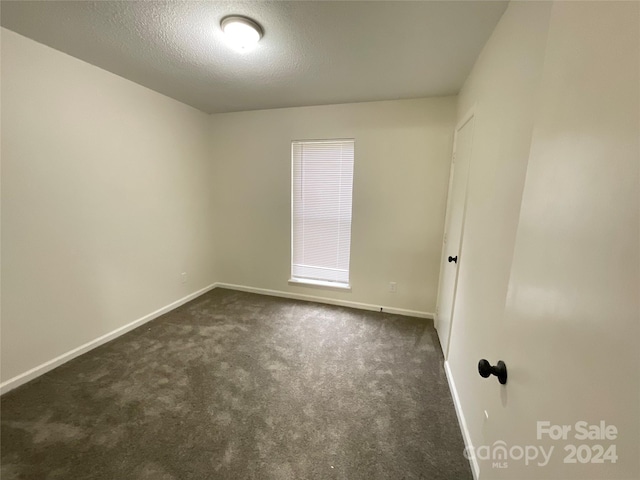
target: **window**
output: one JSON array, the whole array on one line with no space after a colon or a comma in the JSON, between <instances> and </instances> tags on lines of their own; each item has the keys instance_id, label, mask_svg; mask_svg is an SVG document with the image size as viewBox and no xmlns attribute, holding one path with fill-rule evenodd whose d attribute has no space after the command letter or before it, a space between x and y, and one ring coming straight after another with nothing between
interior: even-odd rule
<instances>
[{"instance_id":1,"label":"window","mask_svg":"<svg viewBox=\"0 0 640 480\"><path fill-rule=\"evenodd\" d=\"M291 281L298 282L349 288L349 280L354 152L354 139L341 140L297 141L292 142L292 262Z\"/></svg>"}]
</instances>

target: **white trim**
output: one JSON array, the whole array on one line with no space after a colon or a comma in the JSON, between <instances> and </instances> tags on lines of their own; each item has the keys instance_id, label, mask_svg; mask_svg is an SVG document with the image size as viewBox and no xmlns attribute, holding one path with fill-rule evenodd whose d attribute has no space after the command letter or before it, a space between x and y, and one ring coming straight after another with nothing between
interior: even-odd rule
<instances>
[{"instance_id":1,"label":"white trim","mask_svg":"<svg viewBox=\"0 0 640 480\"><path fill-rule=\"evenodd\" d=\"M467 110L462 118L457 124L454 130L454 132L461 130L464 125L471 119L471 117L475 116L477 104L477 102L473 102L475 103ZM455 154L455 141L454 143L454 147L453 151Z\"/></svg>"},{"instance_id":2,"label":"white trim","mask_svg":"<svg viewBox=\"0 0 640 480\"><path fill-rule=\"evenodd\" d=\"M315 302L372 311L381 311L387 313L430 319L434 318L433 313L383 306L363 303L302 294L238 285L223 283L216 283L215 287L224 288L258 294Z\"/></svg>"},{"instance_id":3,"label":"white trim","mask_svg":"<svg viewBox=\"0 0 640 480\"><path fill-rule=\"evenodd\" d=\"M291 285L302 286L321 287L329 289L334 289L346 291L351 291L351 286L348 284L318 280L298 278L290 278L287 282Z\"/></svg>"},{"instance_id":4,"label":"white trim","mask_svg":"<svg viewBox=\"0 0 640 480\"><path fill-rule=\"evenodd\" d=\"M294 140L290 143L294 144L315 143L327 143L346 142L351 141L355 142L355 137L349 137L347 138L341 138L319 139L306 139Z\"/></svg>"},{"instance_id":5,"label":"white trim","mask_svg":"<svg viewBox=\"0 0 640 480\"><path fill-rule=\"evenodd\" d=\"M446 265L445 261L448 252L445 252L446 245L444 239L449 234L448 225L452 200L451 196L456 166L456 156L459 131L467 125L472 119L476 120L476 102L466 113L463 118L457 125L454 131L454 138L451 169L447 194L447 201L444 226L445 230L442 245L442 256L438 284L437 307L438 311L441 307L440 300L444 270ZM453 328L453 324L457 294L457 286L459 275L460 266L457 262L453 285L453 292L450 315L448 319L448 330L446 339L441 338L441 331L440 317L434 323L442 348L445 361L448 357ZM471 162L473 158L473 144L475 137L475 122L471 134L471 148L467 174L467 179L464 189L464 199L462 209L462 215L459 244L457 247L458 257L461 256L463 244L468 198L469 178L471 174Z\"/></svg>"},{"instance_id":6,"label":"white trim","mask_svg":"<svg viewBox=\"0 0 640 480\"><path fill-rule=\"evenodd\" d=\"M446 376L452 396L458 420L465 445L468 451L473 451L473 446L468 428L457 391L451 370L448 361L444 361L444 365ZM474 479L474 480L478 480L480 475L479 465L475 456L470 456L469 461Z\"/></svg>"},{"instance_id":7,"label":"white trim","mask_svg":"<svg viewBox=\"0 0 640 480\"><path fill-rule=\"evenodd\" d=\"M0 384L0 395L12 390L25 383L40 376L49 371L99 346L124 334L170 311L215 288L216 284L212 284L175 301L165 306L134 321L86 343L59 356L12 378Z\"/></svg>"},{"instance_id":8,"label":"white trim","mask_svg":"<svg viewBox=\"0 0 640 480\"><path fill-rule=\"evenodd\" d=\"M217 287L260 294L322 303L373 311L381 311L388 313L431 319L435 318L432 313L361 303L293 293L230 284L222 283L215 283L210 285L173 302L130 323L114 330L33 368L0 384L0 396L46 373L63 364L140 326L188 302Z\"/></svg>"}]
</instances>

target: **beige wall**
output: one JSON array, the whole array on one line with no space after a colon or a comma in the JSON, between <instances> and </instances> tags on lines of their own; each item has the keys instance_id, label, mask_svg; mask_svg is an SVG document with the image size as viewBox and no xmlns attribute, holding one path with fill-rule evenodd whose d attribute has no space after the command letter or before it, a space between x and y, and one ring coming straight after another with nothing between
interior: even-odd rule
<instances>
[{"instance_id":1,"label":"beige wall","mask_svg":"<svg viewBox=\"0 0 640 480\"><path fill-rule=\"evenodd\" d=\"M131 82L3 29L2 34L2 382L7 381L134 321L216 281L239 285L431 313L435 306L446 193L456 101L455 97L300 108L209 116ZM290 270L290 142L294 139L352 137L356 139L351 292L288 285ZM387 292L390 281L397 282L397 294ZM187 272L187 283L181 283L181 272Z\"/></svg>"},{"instance_id":2,"label":"beige wall","mask_svg":"<svg viewBox=\"0 0 640 480\"><path fill-rule=\"evenodd\" d=\"M211 186L206 134L208 116L178 102L2 28L2 359L1 377L3 382L212 283L212 224L209 211ZM187 283L181 283L180 272L187 272Z\"/></svg>"},{"instance_id":3,"label":"beige wall","mask_svg":"<svg viewBox=\"0 0 640 480\"><path fill-rule=\"evenodd\" d=\"M432 313L435 308L456 99L439 98L296 108L212 115L210 134L215 172L213 184L217 250L215 270L219 282ZM351 262L351 293L287 284L290 277L291 140L355 137L355 154ZM388 293L388 283L397 281L397 294Z\"/></svg>"},{"instance_id":4,"label":"beige wall","mask_svg":"<svg viewBox=\"0 0 640 480\"><path fill-rule=\"evenodd\" d=\"M637 2L511 2L460 93L459 118L474 104L477 114L466 221L448 364L471 441L476 448L504 441L509 449L514 445L555 448L548 466L542 467L507 458L507 469L493 468L492 461L479 462L481 479L532 479L639 478L638 445L640 388L638 374L639 304L639 195L640 67L638 58L640 7ZM564 463L567 444L616 446L617 463ZM619 433L615 440L586 441L575 438L577 421L615 425ZM475 366L480 358L505 361L510 375L506 386L479 377ZM572 427L565 442L537 436L538 420Z\"/></svg>"},{"instance_id":5,"label":"beige wall","mask_svg":"<svg viewBox=\"0 0 640 480\"><path fill-rule=\"evenodd\" d=\"M497 382L483 379L478 375L476 366L481 357L496 362L501 337L502 321L528 159L539 84L542 71L551 3L537 2L516 2L509 6L478 59L459 96L458 117L461 121L473 107L475 114L475 127L469 176L467 205L455 303L452 321L448 360L473 444L483 446L488 425L484 417L484 409L493 417L502 407Z\"/></svg>"}]
</instances>

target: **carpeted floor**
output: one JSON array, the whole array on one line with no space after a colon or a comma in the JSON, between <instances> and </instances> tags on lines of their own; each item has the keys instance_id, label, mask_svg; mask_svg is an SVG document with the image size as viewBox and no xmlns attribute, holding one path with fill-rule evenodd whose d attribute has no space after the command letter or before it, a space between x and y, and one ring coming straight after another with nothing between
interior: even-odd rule
<instances>
[{"instance_id":1,"label":"carpeted floor","mask_svg":"<svg viewBox=\"0 0 640 480\"><path fill-rule=\"evenodd\" d=\"M150 479L252 479L265 480L314 479L368 480L437 479L472 479L442 364L442 355L432 321L217 289L4 395L1 400L1 480L20 479Z\"/></svg>"}]
</instances>

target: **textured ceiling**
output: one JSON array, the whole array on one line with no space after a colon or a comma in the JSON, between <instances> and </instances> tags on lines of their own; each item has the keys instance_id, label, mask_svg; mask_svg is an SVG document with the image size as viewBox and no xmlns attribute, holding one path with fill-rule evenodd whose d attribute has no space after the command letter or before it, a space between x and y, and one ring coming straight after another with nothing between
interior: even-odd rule
<instances>
[{"instance_id":1,"label":"textured ceiling","mask_svg":"<svg viewBox=\"0 0 640 480\"><path fill-rule=\"evenodd\" d=\"M505 1L343 2L273 2L97 1L2 1L0 5L2 26L138 83L209 113L455 94L459 91L475 60L506 7ZM230 14L248 15L263 26L265 34L255 50L243 54L230 49L223 40L219 25L221 18Z\"/></svg>"}]
</instances>

